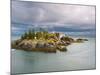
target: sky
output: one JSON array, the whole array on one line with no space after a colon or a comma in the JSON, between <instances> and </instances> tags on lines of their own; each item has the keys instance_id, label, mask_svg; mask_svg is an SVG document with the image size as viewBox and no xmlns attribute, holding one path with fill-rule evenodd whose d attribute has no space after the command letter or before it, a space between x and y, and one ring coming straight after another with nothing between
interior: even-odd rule
<instances>
[{"instance_id":1,"label":"sky","mask_svg":"<svg viewBox=\"0 0 100 75\"><path fill-rule=\"evenodd\" d=\"M10 3L12 3L11 8L12 9L11 12L11 22L12 36L18 36L22 34L26 31L31 28L37 29L41 27L42 28L44 28L48 30L48 31L52 31L65 33L69 35L78 36L87 36L94 37L95 35L95 6L76 5L66 4L49 3L38 2L24 1L18 1L14 0Z\"/></svg>"}]
</instances>

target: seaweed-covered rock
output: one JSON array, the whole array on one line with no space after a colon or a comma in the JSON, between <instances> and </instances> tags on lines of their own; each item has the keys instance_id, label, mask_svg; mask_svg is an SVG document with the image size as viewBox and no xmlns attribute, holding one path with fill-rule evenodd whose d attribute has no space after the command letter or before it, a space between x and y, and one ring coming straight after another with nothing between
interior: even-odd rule
<instances>
[{"instance_id":1,"label":"seaweed-covered rock","mask_svg":"<svg viewBox=\"0 0 100 75\"><path fill-rule=\"evenodd\" d=\"M63 52L66 51L67 51L67 50L66 46L57 46L57 48L58 50Z\"/></svg>"},{"instance_id":2,"label":"seaweed-covered rock","mask_svg":"<svg viewBox=\"0 0 100 75\"><path fill-rule=\"evenodd\" d=\"M84 41L88 41L88 39L83 39Z\"/></svg>"},{"instance_id":3,"label":"seaweed-covered rock","mask_svg":"<svg viewBox=\"0 0 100 75\"><path fill-rule=\"evenodd\" d=\"M88 39L83 39L79 38L75 40L77 41L75 42L81 42L88 41Z\"/></svg>"},{"instance_id":4,"label":"seaweed-covered rock","mask_svg":"<svg viewBox=\"0 0 100 75\"><path fill-rule=\"evenodd\" d=\"M74 42L74 39L66 36L59 39L62 41L69 42L71 43Z\"/></svg>"}]
</instances>

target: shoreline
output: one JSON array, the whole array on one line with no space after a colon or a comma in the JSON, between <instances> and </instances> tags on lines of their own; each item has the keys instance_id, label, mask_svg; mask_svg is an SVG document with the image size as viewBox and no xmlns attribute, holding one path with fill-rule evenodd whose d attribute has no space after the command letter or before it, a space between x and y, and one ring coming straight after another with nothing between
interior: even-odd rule
<instances>
[{"instance_id":1,"label":"shoreline","mask_svg":"<svg viewBox=\"0 0 100 75\"><path fill-rule=\"evenodd\" d=\"M36 32L33 30L29 30L29 31L24 33L20 38L16 40L11 42L11 48L18 49L22 49L28 51L35 51L39 52L37 51L51 53L56 53L57 51L58 50L62 52L68 51L67 50L67 46L71 45L73 43L83 43L84 41L88 41L88 39L82 38L78 38L76 39L69 36L67 36L64 34L58 33L54 33L46 31L42 31Z\"/></svg>"}]
</instances>

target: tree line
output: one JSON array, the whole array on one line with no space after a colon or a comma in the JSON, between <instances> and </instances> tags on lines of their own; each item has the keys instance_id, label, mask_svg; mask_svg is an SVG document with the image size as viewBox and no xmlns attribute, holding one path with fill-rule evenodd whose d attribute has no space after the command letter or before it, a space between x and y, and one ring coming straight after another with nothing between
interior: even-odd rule
<instances>
[{"instance_id":1,"label":"tree line","mask_svg":"<svg viewBox=\"0 0 100 75\"><path fill-rule=\"evenodd\" d=\"M43 39L54 38L56 38L54 37L59 38L59 33L50 33L44 29L42 28L40 28L39 31L36 32L34 29L30 29L21 36L22 41L24 39Z\"/></svg>"}]
</instances>

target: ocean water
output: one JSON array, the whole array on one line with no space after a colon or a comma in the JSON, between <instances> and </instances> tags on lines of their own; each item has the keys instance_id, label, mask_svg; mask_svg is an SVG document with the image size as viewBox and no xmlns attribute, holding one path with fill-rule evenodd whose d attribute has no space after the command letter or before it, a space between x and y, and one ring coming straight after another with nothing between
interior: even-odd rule
<instances>
[{"instance_id":1,"label":"ocean water","mask_svg":"<svg viewBox=\"0 0 100 75\"><path fill-rule=\"evenodd\" d=\"M58 71L65 71L80 70L91 69L95 69L96 65L95 52L96 52L95 47L95 38L88 38L88 41L87 41L83 43L74 43L70 45L67 47L68 51L66 52L59 52L59 51L56 53L50 53L34 52L29 52L21 50L12 49L11 54L12 52L11 68L11 72L14 73L28 73L43 72Z\"/></svg>"}]
</instances>

